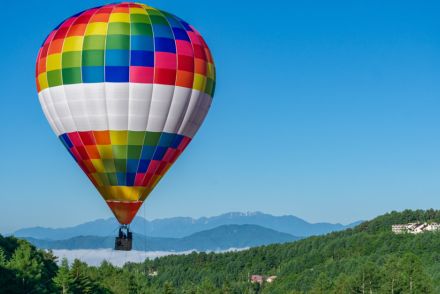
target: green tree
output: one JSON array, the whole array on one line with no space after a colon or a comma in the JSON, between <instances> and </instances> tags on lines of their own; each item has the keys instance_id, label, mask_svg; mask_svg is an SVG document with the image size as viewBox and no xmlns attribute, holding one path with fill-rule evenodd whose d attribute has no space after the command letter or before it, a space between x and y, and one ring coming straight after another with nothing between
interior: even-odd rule
<instances>
[{"instance_id":1,"label":"green tree","mask_svg":"<svg viewBox=\"0 0 440 294\"><path fill-rule=\"evenodd\" d=\"M394 294L403 292L403 276L402 265L399 258L395 255L391 255L386 258L383 266L382 273L383 278L382 279L381 292L386 293Z\"/></svg>"},{"instance_id":2,"label":"green tree","mask_svg":"<svg viewBox=\"0 0 440 294\"><path fill-rule=\"evenodd\" d=\"M163 293L166 294L174 294L175 292L175 290L173 286L170 282L169 283L168 281L164 283Z\"/></svg>"},{"instance_id":3,"label":"green tree","mask_svg":"<svg viewBox=\"0 0 440 294\"><path fill-rule=\"evenodd\" d=\"M65 258L63 258L57 274L53 279L54 282L56 286L60 289L62 294L72 293L73 286L74 280L70 272L69 267L68 260Z\"/></svg>"},{"instance_id":4,"label":"green tree","mask_svg":"<svg viewBox=\"0 0 440 294\"><path fill-rule=\"evenodd\" d=\"M6 255L3 248L0 247L0 290L5 292L6 293L14 294L15 293L20 293L19 288L19 286L17 282L15 271L11 270L7 268L7 260Z\"/></svg>"},{"instance_id":5,"label":"green tree","mask_svg":"<svg viewBox=\"0 0 440 294\"><path fill-rule=\"evenodd\" d=\"M256 293L254 294L260 293L260 292L262 289L262 285L259 283L252 283L250 289L250 293Z\"/></svg>"},{"instance_id":6,"label":"green tree","mask_svg":"<svg viewBox=\"0 0 440 294\"><path fill-rule=\"evenodd\" d=\"M23 293L27 293L32 291L32 293L47 293L51 290L45 285L49 282L44 280L45 266L40 255L37 254L35 249L29 243L25 242L21 242L19 246L15 251L13 255L8 264L8 268L15 271L19 286L19 290Z\"/></svg>"},{"instance_id":7,"label":"green tree","mask_svg":"<svg viewBox=\"0 0 440 294\"><path fill-rule=\"evenodd\" d=\"M6 267L7 262L5 253L3 249L3 248L0 247L0 267Z\"/></svg>"},{"instance_id":8,"label":"green tree","mask_svg":"<svg viewBox=\"0 0 440 294\"><path fill-rule=\"evenodd\" d=\"M433 293L433 288L432 281L428 275L427 275L419 258L417 255L410 253L406 253L402 260L402 266L404 285L404 292L409 293Z\"/></svg>"},{"instance_id":9,"label":"green tree","mask_svg":"<svg viewBox=\"0 0 440 294\"><path fill-rule=\"evenodd\" d=\"M186 282L182 287L183 288L182 293L183 294L197 294L197 290L195 285L191 283Z\"/></svg>"},{"instance_id":10,"label":"green tree","mask_svg":"<svg viewBox=\"0 0 440 294\"><path fill-rule=\"evenodd\" d=\"M100 266L96 270L96 279L103 288L107 289L113 293L129 293L130 289L130 281L129 279L130 271L122 269L118 267L113 266L112 264L107 261L103 261ZM88 270L87 266L86 264L84 270Z\"/></svg>"},{"instance_id":11,"label":"green tree","mask_svg":"<svg viewBox=\"0 0 440 294\"><path fill-rule=\"evenodd\" d=\"M137 282L137 280L134 274L135 273L132 273L128 272L128 293L131 294L135 294L140 293L141 289L140 285Z\"/></svg>"},{"instance_id":12,"label":"green tree","mask_svg":"<svg viewBox=\"0 0 440 294\"><path fill-rule=\"evenodd\" d=\"M232 289L230 284L227 279L223 284L221 292L223 293L221 294L230 294L232 293Z\"/></svg>"},{"instance_id":13,"label":"green tree","mask_svg":"<svg viewBox=\"0 0 440 294\"><path fill-rule=\"evenodd\" d=\"M320 273L313 285L311 290L310 293L313 294L324 294L329 293L329 292L332 287L332 283L330 279L326 273L324 272L322 273Z\"/></svg>"},{"instance_id":14,"label":"green tree","mask_svg":"<svg viewBox=\"0 0 440 294\"><path fill-rule=\"evenodd\" d=\"M337 276L337 277L332 288L332 290L330 293L334 294L349 293L351 292L351 289L350 276L344 273L342 273Z\"/></svg>"},{"instance_id":15,"label":"green tree","mask_svg":"<svg viewBox=\"0 0 440 294\"><path fill-rule=\"evenodd\" d=\"M88 273L89 267L84 263L77 259L75 259L72 265L70 270L70 274L73 279L72 293L77 294L85 294L100 293L105 290L97 283L92 279Z\"/></svg>"},{"instance_id":16,"label":"green tree","mask_svg":"<svg viewBox=\"0 0 440 294\"><path fill-rule=\"evenodd\" d=\"M381 275L378 266L374 263L370 261L362 262L364 261L360 260L361 264L360 268L354 277L354 293L366 294L367 293L376 293L380 289L381 279Z\"/></svg>"}]
</instances>

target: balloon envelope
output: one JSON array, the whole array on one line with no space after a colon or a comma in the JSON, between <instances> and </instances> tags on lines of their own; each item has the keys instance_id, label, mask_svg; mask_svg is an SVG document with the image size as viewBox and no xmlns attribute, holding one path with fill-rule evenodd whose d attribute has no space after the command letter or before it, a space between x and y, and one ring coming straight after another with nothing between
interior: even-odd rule
<instances>
[{"instance_id":1,"label":"balloon envelope","mask_svg":"<svg viewBox=\"0 0 440 294\"><path fill-rule=\"evenodd\" d=\"M120 3L106 5L81 12L65 20L49 34L39 51L36 66L36 77L39 99L45 115L53 130L105 200L121 224L129 224L144 201L158 182L187 146L201 125L211 104L215 83L215 71L212 56L203 38L192 26L174 15L137 3Z\"/></svg>"}]
</instances>

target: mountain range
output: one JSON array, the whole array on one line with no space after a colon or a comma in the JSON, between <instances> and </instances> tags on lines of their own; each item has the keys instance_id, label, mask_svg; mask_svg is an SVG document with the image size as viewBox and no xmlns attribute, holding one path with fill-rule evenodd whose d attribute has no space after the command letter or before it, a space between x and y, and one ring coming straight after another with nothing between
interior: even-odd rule
<instances>
[{"instance_id":1,"label":"mountain range","mask_svg":"<svg viewBox=\"0 0 440 294\"><path fill-rule=\"evenodd\" d=\"M136 234L150 237L161 238L183 238L199 232L210 230L221 226L230 225L254 225L259 226L295 236L302 237L325 234L334 231L338 231L356 226L360 221L347 225L327 223L326 222L316 223L310 223L298 217L292 215L276 216L259 212L239 213L241 212L231 212L220 215L211 217L192 218L188 217L178 217L150 220L144 218L139 216L135 218L131 225L131 230ZM101 237L114 236L119 225L113 217L108 219L100 219L70 227L60 228L31 227L18 230L13 233L14 236L48 240L63 240L81 236L94 236Z\"/></svg>"},{"instance_id":2,"label":"mountain range","mask_svg":"<svg viewBox=\"0 0 440 294\"><path fill-rule=\"evenodd\" d=\"M413 223L440 223L440 210L424 210L406 210L402 212L394 211L365 222L353 228L320 236L315 236L295 241L218 254L187 252L150 259L138 252L116 252L107 249L93 250L58 250L60 259L65 256L74 264L61 263L58 270L52 253L33 249L26 241L0 235L0 293L22 293L24 281L32 281L31 287L41 286L45 293L53 280L53 293L62 273L68 280L69 289L80 289L81 293L88 291L94 293L130 293L132 288L147 293L181 292L200 293L259 293L263 294L306 293L440 293L440 270L439 257L440 231L426 231L417 234L393 232L393 225ZM279 233L254 225L225 225L176 240L180 244L187 244L179 249L184 250L208 241L207 247L199 247L200 252L209 247L225 248L230 245L223 242L239 238L235 246L254 246L247 241L258 238L284 237ZM142 240L138 234L134 239L154 243L152 239ZM94 263L92 267L72 259L77 259L90 264ZM112 266L114 259L123 266ZM76 241L68 240L69 247ZM100 243L105 237L96 239ZM58 241L45 240L53 244ZM109 261L102 263L102 257ZM73 238L81 243L81 238Z\"/></svg>"},{"instance_id":3,"label":"mountain range","mask_svg":"<svg viewBox=\"0 0 440 294\"><path fill-rule=\"evenodd\" d=\"M277 243L283 243L300 239L289 234L278 232L274 230L255 225L224 225L206 231L198 232L182 238L171 238L149 237L137 234L133 235L133 249L145 251L174 251L179 252L192 250L203 251L217 251L235 248L246 248ZM114 237L106 236L79 236L63 240L45 240L28 237L24 238L37 247L45 249L90 249L113 248L114 244Z\"/></svg>"}]
</instances>

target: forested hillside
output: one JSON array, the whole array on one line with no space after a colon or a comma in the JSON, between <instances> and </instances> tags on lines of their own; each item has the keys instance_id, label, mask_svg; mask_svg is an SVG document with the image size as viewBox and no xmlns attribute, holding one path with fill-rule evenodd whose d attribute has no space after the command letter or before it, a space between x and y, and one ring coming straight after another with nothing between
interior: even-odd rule
<instances>
[{"instance_id":1,"label":"forested hillside","mask_svg":"<svg viewBox=\"0 0 440 294\"><path fill-rule=\"evenodd\" d=\"M29 293L22 290L36 287L34 293L47 293L53 291L68 293L440 293L440 233L429 232L417 235L402 234L397 236L391 232L391 224L418 221L440 221L440 211L430 210L426 211L415 211L393 212L364 223L355 228L318 237L313 237L290 243L259 247L244 251L218 254L195 253L184 256L169 256L147 261L141 264L127 264L120 269L105 262L99 267L90 267L78 261L69 267L66 261L57 269L50 254L46 254L33 248L26 241L18 241L13 238L0 238L0 245L2 249L0 260L0 287L9 286L14 290L7 293ZM278 276L273 283L253 284L249 282L249 276L254 274Z\"/></svg>"}]
</instances>

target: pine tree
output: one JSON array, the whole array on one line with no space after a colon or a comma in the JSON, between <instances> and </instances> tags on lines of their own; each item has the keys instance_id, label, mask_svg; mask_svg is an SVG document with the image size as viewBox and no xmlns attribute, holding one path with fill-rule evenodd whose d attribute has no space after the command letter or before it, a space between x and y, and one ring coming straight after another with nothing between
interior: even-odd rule
<instances>
[{"instance_id":1,"label":"pine tree","mask_svg":"<svg viewBox=\"0 0 440 294\"><path fill-rule=\"evenodd\" d=\"M222 288L222 294L231 294L232 292L231 288L230 283L226 280L223 285Z\"/></svg>"},{"instance_id":2,"label":"pine tree","mask_svg":"<svg viewBox=\"0 0 440 294\"><path fill-rule=\"evenodd\" d=\"M379 290L381 282L381 277L379 269L377 265L371 261L367 261L361 266L357 273L354 277L354 293L366 294L369 293L375 293Z\"/></svg>"},{"instance_id":3,"label":"pine tree","mask_svg":"<svg viewBox=\"0 0 440 294\"><path fill-rule=\"evenodd\" d=\"M82 294L95 293L94 288L95 290L96 286L86 272L87 268L87 264L86 264L77 259L75 259L73 263L71 268L70 273L73 278L73 282L74 286L72 290L73 290L73 294L74 293Z\"/></svg>"},{"instance_id":4,"label":"pine tree","mask_svg":"<svg viewBox=\"0 0 440 294\"><path fill-rule=\"evenodd\" d=\"M42 260L40 255L36 254L36 250L28 243L23 241L15 251L12 257L8 263L8 268L16 272L16 276L18 279L19 285L19 289L24 293L30 292L31 290L35 293L42 293L46 292L46 288L42 279L44 270L44 264Z\"/></svg>"},{"instance_id":5,"label":"pine tree","mask_svg":"<svg viewBox=\"0 0 440 294\"><path fill-rule=\"evenodd\" d=\"M197 294L198 293L213 293L215 291L215 287L211 281L207 278L205 278L200 284L198 288Z\"/></svg>"},{"instance_id":6,"label":"pine tree","mask_svg":"<svg viewBox=\"0 0 440 294\"><path fill-rule=\"evenodd\" d=\"M194 284L187 282L186 281L182 287L183 289L182 294L197 294L196 287Z\"/></svg>"},{"instance_id":7,"label":"pine tree","mask_svg":"<svg viewBox=\"0 0 440 294\"><path fill-rule=\"evenodd\" d=\"M403 292L403 278L402 265L399 259L396 256L392 255L387 257L383 266L382 274L383 276L382 281L381 292L386 293L394 294Z\"/></svg>"},{"instance_id":8,"label":"pine tree","mask_svg":"<svg viewBox=\"0 0 440 294\"><path fill-rule=\"evenodd\" d=\"M165 282L164 287L164 292L162 293L167 294L174 294L175 292L174 288L170 282Z\"/></svg>"},{"instance_id":9,"label":"pine tree","mask_svg":"<svg viewBox=\"0 0 440 294\"><path fill-rule=\"evenodd\" d=\"M134 275L132 273L128 272L128 288L129 294L136 294L140 292L140 288L136 280Z\"/></svg>"},{"instance_id":10,"label":"pine tree","mask_svg":"<svg viewBox=\"0 0 440 294\"><path fill-rule=\"evenodd\" d=\"M412 294L413 293L433 293L433 288L432 281L425 271L423 265L418 256L414 254L410 253L406 253L402 260L402 267L404 283L404 292Z\"/></svg>"},{"instance_id":11,"label":"pine tree","mask_svg":"<svg viewBox=\"0 0 440 294\"><path fill-rule=\"evenodd\" d=\"M332 289L334 291L330 292L334 294L346 293L350 293L351 291L350 276L347 275L347 274L341 273L343 274L339 274L334 283L334 285Z\"/></svg>"},{"instance_id":12,"label":"pine tree","mask_svg":"<svg viewBox=\"0 0 440 294\"><path fill-rule=\"evenodd\" d=\"M317 294L324 294L329 292L332 286L331 280L330 279L326 273L320 273L313 285L312 289L311 289L310 293Z\"/></svg>"},{"instance_id":13,"label":"pine tree","mask_svg":"<svg viewBox=\"0 0 440 294\"><path fill-rule=\"evenodd\" d=\"M57 274L53 279L54 282L56 286L60 289L62 294L72 293L74 280L69 270L69 266L68 262L66 258L63 258Z\"/></svg>"},{"instance_id":14,"label":"pine tree","mask_svg":"<svg viewBox=\"0 0 440 294\"><path fill-rule=\"evenodd\" d=\"M8 263L5 252L4 252L3 248L0 247L0 292L3 291L3 293L13 294L21 292L19 286L17 278L16 280L16 275L14 271L7 268L8 264Z\"/></svg>"},{"instance_id":15,"label":"pine tree","mask_svg":"<svg viewBox=\"0 0 440 294\"><path fill-rule=\"evenodd\" d=\"M3 248L0 247L0 267L6 267L7 262L5 253L3 249Z\"/></svg>"}]
</instances>

